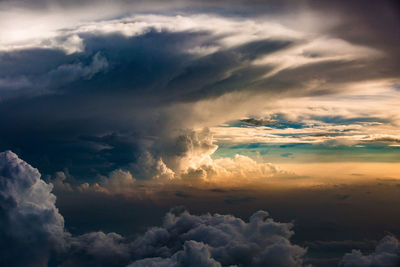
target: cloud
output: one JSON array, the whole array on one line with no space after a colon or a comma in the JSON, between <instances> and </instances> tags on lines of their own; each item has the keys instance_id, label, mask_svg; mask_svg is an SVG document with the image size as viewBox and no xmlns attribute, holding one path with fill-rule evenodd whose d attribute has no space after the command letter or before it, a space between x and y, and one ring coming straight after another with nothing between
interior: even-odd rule
<instances>
[{"instance_id":1,"label":"cloud","mask_svg":"<svg viewBox=\"0 0 400 267\"><path fill-rule=\"evenodd\" d=\"M175 196L183 198L188 198L192 196L181 191L188 187L194 187L200 189L206 189L218 187L231 189L243 186L264 186L282 182L284 180L298 178L295 173L286 171L273 164L269 163L259 162L249 157L237 154L232 158L224 158L212 159L208 153L204 153L205 160L195 168L188 167L188 168L174 172L169 169L167 173L162 169L157 168L152 169L153 165L144 165L144 167L151 169L152 173L151 179L137 179L132 175L139 172L132 172L132 170L127 170L117 169L102 177L94 182L86 182L82 183L71 177L67 177L63 172L59 172L54 176L48 178L54 185L57 192L65 193L66 192L91 192L110 195L122 195L132 199L143 199L150 198L154 200L160 199L158 196L163 190L176 189ZM225 200L226 203L235 204L253 201L254 197L241 197L237 198L233 196Z\"/></svg>"},{"instance_id":2,"label":"cloud","mask_svg":"<svg viewBox=\"0 0 400 267\"><path fill-rule=\"evenodd\" d=\"M397 85L399 68L398 17L394 4L388 1L366 4L357 0L321 3L313 0L296 2L280 1L192 1L147 2L139 1L45 1L0 1L0 126L0 150L9 149L16 151L46 175L68 169L83 191L94 187L107 193L135 192L143 180L162 181L179 180L189 183L218 185L244 182L281 176L282 172L274 165L259 162L245 156L215 159L211 158L219 143L263 142L268 144L301 143L318 144L322 146L355 145L368 136L375 142L397 145L399 118ZM265 114L287 114L287 121L302 122L296 126L289 123L256 127L249 126L271 120ZM220 127L224 123L241 118L260 118L247 121L249 127ZM67 189L69 180L60 176L57 181ZM365 160L364 154L358 159Z\"/></svg>"},{"instance_id":3,"label":"cloud","mask_svg":"<svg viewBox=\"0 0 400 267\"><path fill-rule=\"evenodd\" d=\"M210 267L221 267L222 265L211 257L210 253L207 247L204 243L200 243L195 241L186 241L183 246L183 250L176 253L170 258L162 258L158 257L140 260L139 260L127 266L130 267L160 266L194 266L203 267L201 266Z\"/></svg>"},{"instance_id":4,"label":"cloud","mask_svg":"<svg viewBox=\"0 0 400 267\"><path fill-rule=\"evenodd\" d=\"M26 71L26 73L21 69L22 74L18 74L13 77L0 78L0 85L2 89L2 99L12 98L24 96L30 96L30 97L39 95L55 93L58 88L66 84L74 82L81 79L84 80L90 80L95 75L107 70L108 66L108 60L98 52L87 59L83 59L79 62L69 63L63 64L38 75L34 75L28 72L36 70L29 70L30 66ZM46 68L42 66L38 68Z\"/></svg>"},{"instance_id":5,"label":"cloud","mask_svg":"<svg viewBox=\"0 0 400 267\"><path fill-rule=\"evenodd\" d=\"M371 136L369 136L365 138L365 142L376 142L391 143L396 144L400 143L400 138L399 138L396 136L381 135L381 136L378 135L370 137Z\"/></svg>"},{"instance_id":6,"label":"cloud","mask_svg":"<svg viewBox=\"0 0 400 267\"><path fill-rule=\"evenodd\" d=\"M189 266L220 266L225 265L250 266L264 266L270 264L277 266L301 266L306 249L291 243L290 239L293 234L291 223L279 223L270 218L268 212L260 211L253 214L247 222L231 215L208 214L204 215L194 215L177 207L165 215L163 226L152 228L134 240L130 241L115 233L92 232L78 236L74 236L65 231L62 217L55 206L55 197L51 192L52 186L41 180L39 172L10 151L0 153L1 237L0 245L2 248L1 263L10 266L46 266L49 261L58 263L58 266L123 266L132 261L132 266L174 266L178 265ZM124 179L112 177L107 185L112 188L125 185L126 181L131 182L133 178L122 172Z\"/></svg>"},{"instance_id":7,"label":"cloud","mask_svg":"<svg viewBox=\"0 0 400 267\"><path fill-rule=\"evenodd\" d=\"M178 173L176 173L172 184L179 185L192 185L198 187L213 187L217 186L228 187L234 187L246 185L263 185L275 179L273 178L295 177L296 175L281 169L277 166L271 163L259 162L247 156L236 154L233 158L227 157L212 159L210 154L205 154L202 156L206 159L201 161L199 165L194 167L189 167Z\"/></svg>"},{"instance_id":8,"label":"cloud","mask_svg":"<svg viewBox=\"0 0 400 267\"><path fill-rule=\"evenodd\" d=\"M302 266L302 256L307 252L304 248L291 244L289 239L293 234L290 223L279 223L269 218L267 212L261 211L254 213L248 222L229 215L204 215L198 216L190 214L186 211L178 211L174 210L166 215L163 227L151 229L134 243L135 247L142 248L140 253L147 258L135 262L130 266L149 266L163 263L180 265L185 266L195 264L196 259L208 266L226 266L230 265L245 266L264 266L268 264L276 266ZM163 254L165 259L160 259ZM191 253L193 257L188 257Z\"/></svg>"},{"instance_id":9,"label":"cloud","mask_svg":"<svg viewBox=\"0 0 400 267\"><path fill-rule=\"evenodd\" d=\"M85 67L82 63L68 64L62 65L53 70L48 73L48 75L50 82L53 80L57 81L57 83L63 84L82 78L87 80L92 78L96 74L107 69L108 65L107 59L105 58L98 51L92 58L92 62Z\"/></svg>"},{"instance_id":10,"label":"cloud","mask_svg":"<svg viewBox=\"0 0 400 267\"><path fill-rule=\"evenodd\" d=\"M362 254L360 250L354 250L350 253L346 253L343 258L340 265L346 267L351 266L355 267L360 266L379 266L394 267L400 265L400 244L398 240L393 236L387 235L380 241L376 247L374 252L366 255Z\"/></svg>"},{"instance_id":11,"label":"cloud","mask_svg":"<svg viewBox=\"0 0 400 267\"><path fill-rule=\"evenodd\" d=\"M348 17L347 10L355 10L359 2L341 3L336 6L305 1L296 5L275 1L255 1L245 5L242 1L230 1L229 8L220 3L207 2L201 5L191 2L179 1L167 4L118 2L113 5L100 1L62 4L57 2L50 9L48 1L33 4L23 1L18 4L3 1L0 22L2 34L0 58L0 123L5 130L0 133L0 149L8 149L19 152L46 175L68 168L71 174L84 182L92 182L116 169L129 170L136 180L155 178L166 181L194 169L193 176L201 176L204 171L200 170L216 147L217 142L239 142L345 144L356 144L362 131L385 133L395 136L394 124L398 121L397 96L386 90L384 102L379 89L368 94L376 97L365 102L365 95L346 95L347 102L337 98L345 91L370 91L371 85L366 83L378 81L389 87L397 82L397 68L393 67L396 56L386 56L393 52L369 39L352 40L338 28L353 16L364 18L364 11ZM355 116L380 119L381 126L343 122L322 122L313 116L337 114L346 119ZM263 119L259 120L247 119L248 129L217 127L232 120L251 117ZM288 119L287 123L271 124L266 113L272 114L276 112L294 117L299 116L299 120ZM258 129L250 129L252 124L264 124ZM288 123L305 120L304 125ZM66 20L59 21L59 14L63 14ZM20 4L33 7L29 11ZM366 37L376 36L367 31ZM368 14L371 9L362 6ZM314 103L305 99L319 100ZM233 10L240 7L239 14ZM17 5L21 14L15 11Z\"/></svg>"},{"instance_id":12,"label":"cloud","mask_svg":"<svg viewBox=\"0 0 400 267\"><path fill-rule=\"evenodd\" d=\"M126 266L133 252L130 247L128 242L120 235L115 233L91 232L78 236L74 236L67 240L69 244L69 249L66 254L62 254L55 256L60 258L60 266L66 267L73 266Z\"/></svg>"},{"instance_id":13,"label":"cloud","mask_svg":"<svg viewBox=\"0 0 400 267\"><path fill-rule=\"evenodd\" d=\"M52 186L41 180L39 172L28 164L18 158L16 154L7 151L0 153L0 246L0 264L6 266L46 266L52 252L62 251L66 244L65 240L66 234L64 230L64 220L55 205L56 198L51 192Z\"/></svg>"},{"instance_id":14,"label":"cloud","mask_svg":"<svg viewBox=\"0 0 400 267\"><path fill-rule=\"evenodd\" d=\"M64 219L55 206L56 197L51 193L52 186L41 180L39 172L10 151L0 153L0 233L1 237L0 246L3 252L0 263L9 266L41 266L54 265L66 267L73 266L177 266L242 266L304 266L307 249L291 242L293 223L279 223L268 216L270 215L264 211L255 212L248 221L231 215L210 214L194 215L182 208L175 208L166 214L161 226L151 228L135 238L122 236L116 233L91 232L80 235L71 235L64 227ZM394 236L387 236L379 242L374 252L366 255L357 250L348 253L342 258L341 266L396 266L400 258L399 242ZM114 172L103 186L109 190L120 190L120 187L128 187L137 181L127 172L120 170ZM372 241L368 243L325 241L321 243L305 243L313 247L327 246L348 248L355 247L369 247ZM250 198L228 198L231 204L255 200ZM67 175L59 173L57 179L63 181ZM218 193L222 190L212 190Z\"/></svg>"},{"instance_id":15,"label":"cloud","mask_svg":"<svg viewBox=\"0 0 400 267\"><path fill-rule=\"evenodd\" d=\"M100 183L97 188L104 190L107 192L112 193L116 193L126 191L130 192L129 191L129 189L132 189L135 185L136 187L136 179L132 176L130 172L118 169L110 173L109 177L103 179Z\"/></svg>"},{"instance_id":16,"label":"cloud","mask_svg":"<svg viewBox=\"0 0 400 267\"><path fill-rule=\"evenodd\" d=\"M269 163L259 162L249 157L237 154L232 158L221 158L214 160L212 167L211 165L212 170L208 176L210 180L214 179L224 181L228 181L233 183L241 181L244 182L253 182L256 180L259 182L266 179L274 177L284 176L286 173L278 167L273 164Z\"/></svg>"},{"instance_id":17,"label":"cloud","mask_svg":"<svg viewBox=\"0 0 400 267\"><path fill-rule=\"evenodd\" d=\"M247 118L249 119L243 119L239 121L242 122L252 125L258 126L262 126L267 124L271 124L275 122L275 120L267 120L251 118Z\"/></svg>"},{"instance_id":18,"label":"cloud","mask_svg":"<svg viewBox=\"0 0 400 267\"><path fill-rule=\"evenodd\" d=\"M225 124L210 128L214 135L216 142L233 143L297 144L332 145L344 145L348 146L361 145L396 145L398 138L398 127L400 120L396 103L400 96L390 81L373 82L371 81L359 84L347 85L346 90L335 96L328 96L300 97L274 101L273 107L267 108L260 112L260 118L256 119L251 117L247 119L233 120ZM291 103L290 108L286 103ZM363 107L368 106L368 111Z\"/></svg>"}]
</instances>

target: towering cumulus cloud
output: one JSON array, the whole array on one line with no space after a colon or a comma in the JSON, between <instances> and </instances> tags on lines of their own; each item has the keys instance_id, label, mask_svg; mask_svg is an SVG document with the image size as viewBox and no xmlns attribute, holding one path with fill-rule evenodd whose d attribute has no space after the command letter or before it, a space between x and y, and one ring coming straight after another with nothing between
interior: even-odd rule
<instances>
[{"instance_id":1,"label":"towering cumulus cloud","mask_svg":"<svg viewBox=\"0 0 400 267\"><path fill-rule=\"evenodd\" d=\"M51 192L52 186L40 180L40 173L34 168L17 157L18 156L10 151L0 153L0 261L2 266L45 266L49 260L50 252L59 250L65 245L64 230L64 222L63 218L59 213L55 205L56 198Z\"/></svg>"},{"instance_id":2,"label":"towering cumulus cloud","mask_svg":"<svg viewBox=\"0 0 400 267\"><path fill-rule=\"evenodd\" d=\"M10 151L0 153L0 261L1 266L47 266L52 264L62 266L130 266L262 266L270 265L277 266L302 266L306 249L290 243L290 239L293 234L291 223L279 223L268 217L268 212L258 211L251 216L248 222L230 215L208 214L199 216L191 214L184 209L176 208L167 213L162 226L148 230L145 234L131 241L115 233L93 232L74 237L64 229L64 221L55 205L56 198L51 192L52 186L41 180L39 172Z\"/></svg>"}]
</instances>

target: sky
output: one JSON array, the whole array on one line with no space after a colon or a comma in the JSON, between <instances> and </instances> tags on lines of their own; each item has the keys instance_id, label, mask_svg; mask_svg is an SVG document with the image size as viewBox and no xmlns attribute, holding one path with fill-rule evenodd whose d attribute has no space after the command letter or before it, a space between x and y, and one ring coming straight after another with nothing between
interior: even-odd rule
<instances>
[{"instance_id":1,"label":"sky","mask_svg":"<svg viewBox=\"0 0 400 267\"><path fill-rule=\"evenodd\" d=\"M395 1L235 0L207 1L72 0L0 0L0 265L15 266L374 266L399 266L400 256L400 5Z\"/></svg>"}]
</instances>

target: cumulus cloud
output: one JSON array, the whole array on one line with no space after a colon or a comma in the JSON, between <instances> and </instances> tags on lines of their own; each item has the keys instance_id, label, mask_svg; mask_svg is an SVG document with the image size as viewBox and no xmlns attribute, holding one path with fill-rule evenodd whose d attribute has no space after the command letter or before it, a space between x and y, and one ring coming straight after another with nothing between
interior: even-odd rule
<instances>
[{"instance_id":1,"label":"cumulus cloud","mask_svg":"<svg viewBox=\"0 0 400 267\"><path fill-rule=\"evenodd\" d=\"M130 172L119 169L110 173L109 177L105 178L103 178L101 182L99 184L95 184L95 188L100 191L103 190L108 193L129 192L136 186L136 180L132 175Z\"/></svg>"},{"instance_id":2,"label":"cumulus cloud","mask_svg":"<svg viewBox=\"0 0 400 267\"><path fill-rule=\"evenodd\" d=\"M183 246L183 250L176 253L170 258L162 258L158 257L139 260L127 266L129 267L162 266L190 266L199 267L203 266L208 267L218 267L222 266L221 264L212 258L209 251L204 243L200 243L195 241L186 241Z\"/></svg>"},{"instance_id":3,"label":"cumulus cloud","mask_svg":"<svg viewBox=\"0 0 400 267\"><path fill-rule=\"evenodd\" d=\"M302 257L307 252L304 248L291 244L289 240L293 233L291 229L293 224L287 223L279 223L268 217L268 213L263 211L257 212L251 216L248 223L234 216L226 215L210 214L198 216L185 212L174 210L166 216L162 227L152 229L133 243L138 248L138 252L145 258L135 262L130 266L158 266L163 263L180 266L196 266L196 260L208 266L227 266L231 265L244 266L263 266L270 264L276 266L302 266Z\"/></svg>"},{"instance_id":4,"label":"cumulus cloud","mask_svg":"<svg viewBox=\"0 0 400 267\"><path fill-rule=\"evenodd\" d=\"M18 156L10 151L0 153L0 234L1 238L0 245L0 264L6 266L46 266L52 252L62 251L66 244L65 239L66 235L64 228L64 220L55 205L56 198L51 192L52 186L40 179L40 172L28 164L17 157Z\"/></svg>"},{"instance_id":5,"label":"cumulus cloud","mask_svg":"<svg viewBox=\"0 0 400 267\"><path fill-rule=\"evenodd\" d=\"M398 239L391 235L387 235L380 241L376 247L375 251L370 254L364 254L359 250L354 250L350 253L346 253L343 258L341 262L341 266L348 267L352 266L353 267L367 267L371 266L384 267L394 267L399 266L400 262L400 244Z\"/></svg>"},{"instance_id":6,"label":"cumulus cloud","mask_svg":"<svg viewBox=\"0 0 400 267\"><path fill-rule=\"evenodd\" d=\"M60 263L59 266L65 267L82 266L126 266L133 252L130 247L129 243L120 235L115 233L92 232L78 236L74 236L68 239L69 249L66 253L57 255Z\"/></svg>"},{"instance_id":7,"label":"cumulus cloud","mask_svg":"<svg viewBox=\"0 0 400 267\"><path fill-rule=\"evenodd\" d=\"M139 172L132 172L132 170L126 170L118 169L110 172L108 176L102 176L99 182L88 183L88 182L72 185L70 183L74 178L66 179L64 172L59 172L49 180L55 185L56 190L62 192L70 191L87 192L93 192L109 194L121 194L131 198L136 198L141 199L145 197L157 199L157 194L166 188L193 186L197 188L211 188L215 187L234 188L242 186L264 186L268 184L272 184L288 178L292 179L298 177L295 173L286 171L273 164L255 160L246 156L237 154L232 158L227 157L212 159L207 152L204 156L207 160L203 160L195 167L188 167L182 170L175 172L165 166L161 160L157 161L158 166L154 167L153 162L143 162L142 168L148 168L146 173L151 179L144 180L135 178L133 174ZM238 200L232 200L231 203L238 202ZM181 196L186 196L185 194L177 193Z\"/></svg>"},{"instance_id":8,"label":"cumulus cloud","mask_svg":"<svg viewBox=\"0 0 400 267\"><path fill-rule=\"evenodd\" d=\"M286 172L273 164L263 162L259 162L247 156L237 154L232 158L227 157L211 160L205 164L201 165L197 168L190 168L181 174L181 178L183 182L191 182L195 184L200 182L205 182L214 185L221 185L230 186L250 184L262 184L268 182L272 178L288 176L295 176L295 174Z\"/></svg>"},{"instance_id":9,"label":"cumulus cloud","mask_svg":"<svg viewBox=\"0 0 400 267\"><path fill-rule=\"evenodd\" d=\"M205 128L200 131L187 130L180 134L169 142L165 144L157 144L157 147L162 150L168 151L164 157L166 161L170 165L174 166L173 169L179 171L184 171L190 168L196 168L210 161L210 155L214 153L218 146L214 144L213 140L213 136L209 129Z\"/></svg>"},{"instance_id":10,"label":"cumulus cloud","mask_svg":"<svg viewBox=\"0 0 400 267\"><path fill-rule=\"evenodd\" d=\"M291 243L290 239L293 234L291 223L281 223L274 221L266 211L258 211L251 216L248 222L234 216L214 214L194 215L180 208L173 209L165 216L163 226L152 228L134 240L129 240L115 233L92 232L78 236L74 236L65 231L62 217L55 206L55 197L51 192L52 186L41 180L39 172L10 151L0 153L1 237L1 263L10 266L46 266L50 261L57 262L59 266L123 266L131 262L131 266L226 266L230 265L243 266L263 266L270 264L277 266L302 266L306 249ZM129 174L118 171L120 175L111 178L105 185L111 188L123 186L134 181Z\"/></svg>"}]
</instances>

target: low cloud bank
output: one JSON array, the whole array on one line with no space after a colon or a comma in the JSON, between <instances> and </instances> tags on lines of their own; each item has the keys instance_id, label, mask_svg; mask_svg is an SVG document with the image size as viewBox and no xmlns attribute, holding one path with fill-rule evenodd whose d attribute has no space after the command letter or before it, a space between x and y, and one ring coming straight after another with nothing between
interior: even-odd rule
<instances>
[{"instance_id":1,"label":"low cloud bank","mask_svg":"<svg viewBox=\"0 0 400 267\"><path fill-rule=\"evenodd\" d=\"M1 226L0 231L1 265L12 266L46 266L50 265L71 266L130 266L262 266L269 264L276 266L302 266L306 249L291 243L290 239L293 234L291 223L279 223L270 218L267 212L259 211L253 214L247 222L231 215L208 214L199 216L191 214L184 209L176 208L167 213L162 226L150 229L143 235L134 240L129 240L115 233L92 232L78 236L73 236L65 230L63 217L55 206L56 197L51 193L52 186L41 180L39 172L10 151L0 153L0 220Z\"/></svg>"},{"instance_id":2,"label":"low cloud bank","mask_svg":"<svg viewBox=\"0 0 400 267\"><path fill-rule=\"evenodd\" d=\"M398 239L391 235L387 235L380 241L376 247L375 251L370 254L365 255L359 250L354 250L350 253L346 253L341 262L341 266L346 267L361 267L384 266L400 266L400 243Z\"/></svg>"},{"instance_id":3,"label":"low cloud bank","mask_svg":"<svg viewBox=\"0 0 400 267\"><path fill-rule=\"evenodd\" d=\"M56 198L51 192L53 186L41 180L39 172L9 150L0 154L0 266L128 266L132 267L151 266L299 266L305 266L304 259L307 249L291 243L293 224L276 222L264 211L258 211L251 216L248 222L234 216L214 214L194 215L182 208L175 208L167 213L161 226L152 228L133 240L115 233L92 232L77 236L70 234L64 227L64 220L55 205ZM375 252L369 255L363 255L360 251L354 250L343 257L342 266L396 266L400 258L400 243L394 236L386 236L378 245ZM128 175L125 180L129 181L133 178Z\"/></svg>"}]
</instances>

